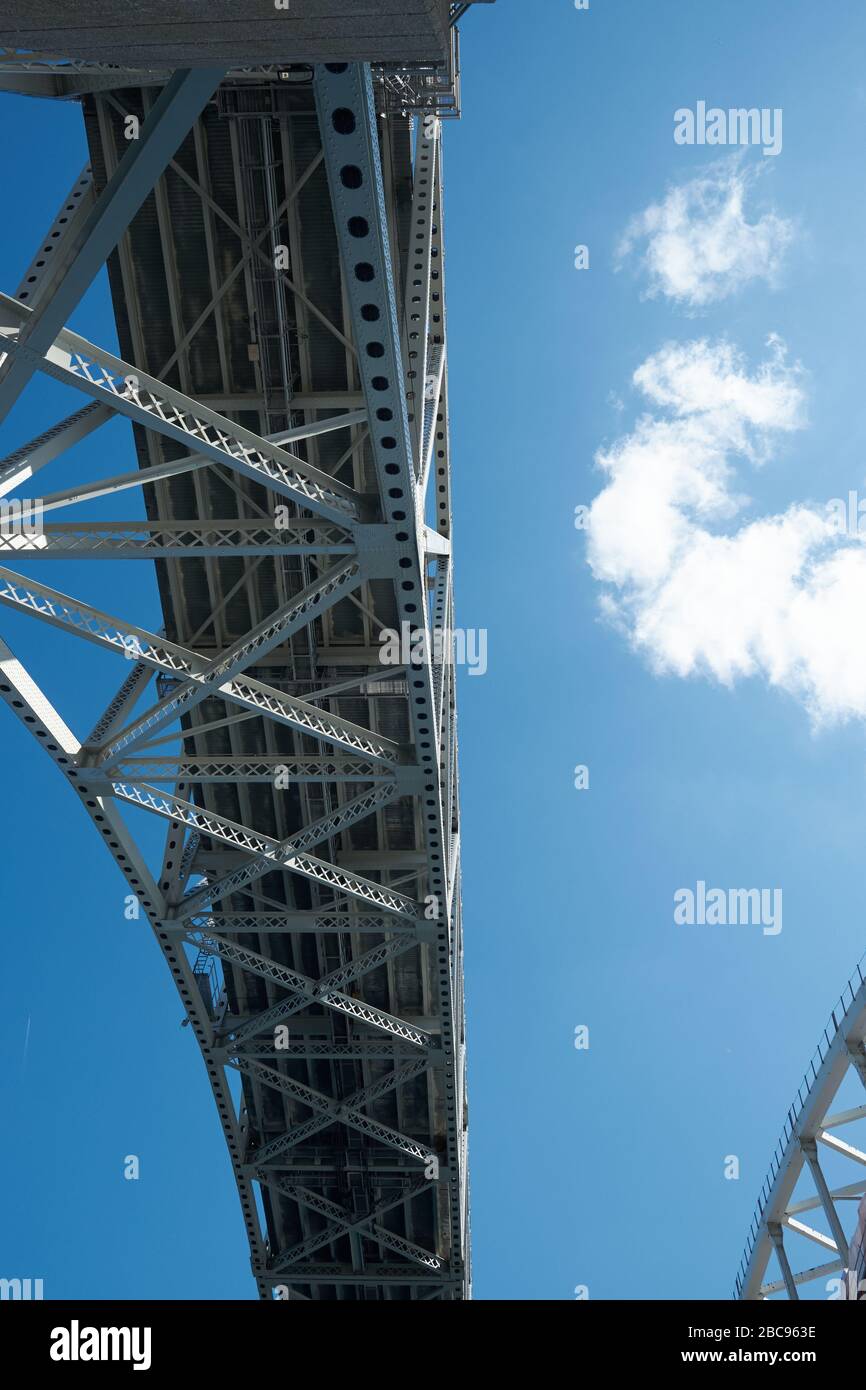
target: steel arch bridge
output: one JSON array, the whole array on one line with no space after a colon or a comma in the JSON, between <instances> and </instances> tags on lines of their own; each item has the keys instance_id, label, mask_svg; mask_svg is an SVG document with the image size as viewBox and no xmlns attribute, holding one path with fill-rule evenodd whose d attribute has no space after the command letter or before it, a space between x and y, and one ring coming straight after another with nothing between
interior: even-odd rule
<instances>
[{"instance_id":1,"label":"steel arch bridge","mask_svg":"<svg viewBox=\"0 0 866 1390\"><path fill-rule=\"evenodd\" d=\"M856 1298L866 1247L854 1238L858 1203L862 1212L866 1183L866 1103L840 1108L840 1093L850 1085L858 1098L866 1084L866 956L862 957L829 1020L790 1109L759 1198L736 1281L735 1299L758 1300L780 1294L798 1300L800 1287L821 1280L835 1280L833 1297ZM809 1252L816 1247L823 1253L820 1263L808 1264ZM800 1258L792 1265L794 1246ZM769 1268L775 1256L777 1275Z\"/></svg>"},{"instance_id":2,"label":"steel arch bridge","mask_svg":"<svg viewBox=\"0 0 866 1390\"><path fill-rule=\"evenodd\" d=\"M164 956L205 1062L235 1176L261 1298L456 1300L470 1295L464 1016L455 678L450 641L454 620L443 237L441 118L457 112L454 47L434 69L351 62L164 73L5 51L0 89L82 101L90 155L14 294L0 294L0 421L37 373L74 388L86 403L0 460L0 605L100 649L118 657L117 685L105 693L90 731L75 731L0 637L0 695L68 782L125 879ZM107 612L41 580L44 560L155 561L160 617L148 627L112 609L112 569L101 571ZM77 478L67 451L119 416L132 422L138 468L96 479ZM122 357L82 338L67 321L107 260ZM140 490L144 515L130 521L50 520L51 513ZM55 461L62 487L28 503L19 492ZM161 861L150 863L139 830L156 819L166 831ZM407 639L400 664L382 664L381 636L392 630Z\"/></svg>"}]
</instances>

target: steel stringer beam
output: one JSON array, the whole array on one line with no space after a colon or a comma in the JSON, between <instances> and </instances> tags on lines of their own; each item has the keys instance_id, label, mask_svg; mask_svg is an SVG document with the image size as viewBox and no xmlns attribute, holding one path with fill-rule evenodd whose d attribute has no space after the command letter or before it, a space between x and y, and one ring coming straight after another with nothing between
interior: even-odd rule
<instances>
[{"instance_id":1,"label":"steel stringer beam","mask_svg":"<svg viewBox=\"0 0 866 1390\"><path fill-rule=\"evenodd\" d=\"M31 353L7 365L7 370L0 380L0 423L32 376L38 358L49 351L57 335L120 240L122 234L151 191L224 75L223 69L195 68L178 70L171 78L142 126L138 139L130 142L129 148L79 231L60 250L60 265L53 267L54 281L51 293L40 300L22 335Z\"/></svg>"},{"instance_id":2,"label":"steel stringer beam","mask_svg":"<svg viewBox=\"0 0 866 1390\"><path fill-rule=\"evenodd\" d=\"M0 602L16 610L28 612L46 622L130 658L133 653L136 660L172 676L200 673L209 666L205 658L156 634L76 600L56 590L0 567ZM403 759L401 747L392 741L246 676L224 682L213 694L260 715L347 750L395 764Z\"/></svg>"},{"instance_id":3,"label":"steel stringer beam","mask_svg":"<svg viewBox=\"0 0 866 1390\"><path fill-rule=\"evenodd\" d=\"M0 294L0 311L6 326L0 339L4 347L36 369L87 394L114 411L193 450L195 454L226 465L302 506L340 523L363 519L363 500L355 492L283 448L245 428L66 329L60 331L45 356L36 352L13 329L27 324L29 311L7 295ZM188 467L197 465L196 459L179 460Z\"/></svg>"},{"instance_id":4,"label":"steel stringer beam","mask_svg":"<svg viewBox=\"0 0 866 1390\"><path fill-rule=\"evenodd\" d=\"M410 429L404 386L405 365L402 354L371 71L366 64L334 64L315 67L314 88L344 282L358 354L358 367L370 424L370 445L380 493L384 525L394 526L394 545L405 577L395 587L398 630L405 621L411 634L427 626L424 505L417 483L420 462ZM421 769L431 774L423 827L428 897L444 905L448 900L446 823L435 749L436 700L429 654L422 666L411 669L409 708L413 742ZM450 1240L455 1262L462 1265L468 1245L468 1188L458 1095L463 1079L457 1075L455 1038L463 1027L449 970L439 974L436 1002L442 1023L442 1044L446 1059L446 1162L460 1180L450 1189ZM449 949L450 922L442 917L439 945L444 952Z\"/></svg>"},{"instance_id":5,"label":"steel stringer beam","mask_svg":"<svg viewBox=\"0 0 866 1390\"><path fill-rule=\"evenodd\" d=\"M296 1284L319 1284L376 1286L415 1285L436 1287L437 1297L445 1289L453 1288L455 1295L465 1280L459 1272L443 1277L443 1271L425 1271L419 1266L384 1264L369 1264L361 1271L357 1271L350 1265L328 1262L297 1263L282 1273L265 1272L263 1277L266 1282L277 1285Z\"/></svg>"},{"instance_id":6,"label":"steel stringer beam","mask_svg":"<svg viewBox=\"0 0 866 1390\"><path fill-rule=\"evenodd\" d=\"M0 553L41 559L160 560L174 559L298 555L352 555L356 547L349 533L330 523L292 521L280 528L259 521L227 520L203 524L195 522L98 522L45 524L29 533L20 528L14 531L0 531Z\"/></svg>"},{"instance_id":7,"label":"steel stringer beam","mask_svg":"<svg viewBox=\"0 0 866 1390\"><path fill-rule=\"evenodd\" d=\"M111 415L110 409L95 402L91 402L17 449L0 461L0 497L25 483L42 468L107 422Z\"/></svg>"},{"instance_id":8,"label":"steel stringer beam","mask_svg":"<svg viewBox=\"0 0 866 1390\"><path fill-rule=\"evenodd\" d=\"M106 770L106 776L113 780L155 783L181 781L194 784L233 784L266 783L278 787L286 783L322 783L345 784L393 781L393 771L383 764L345 756L329 758L293 757L288 754L268 754L257 757L195 757L179 754L175 757L150 755L122 757L117 765Z\"/></svg>"}]
</instances>

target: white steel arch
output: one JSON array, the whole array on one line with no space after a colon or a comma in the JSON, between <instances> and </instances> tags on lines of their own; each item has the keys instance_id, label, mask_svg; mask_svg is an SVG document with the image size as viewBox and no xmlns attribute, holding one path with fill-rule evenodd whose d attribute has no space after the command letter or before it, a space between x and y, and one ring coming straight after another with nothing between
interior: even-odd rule
<instances>
[{"instance_id":1,"label":"white steel arch","mask_svg":"<svg viewBox=\"0 0 866 1390\"><path fill-rule=\"evenodd\" d=\"M866 1193L866 1152L846 1138L846 1128L866 1119L866 1103L840 1110L836 1099L844 1082L853 1073L866 1090L866 956L862 957L834 1009L788 1114L757 1204L735 1284L735 1299L754 1300L782 1294L797 1300L800 1288L817 1280L844 1279L857 1203ZM816 1264L791 1261L790 1250L793 1235L804 1238L822 1256ZM844 1182L829 1183L821 1159L830 1153L843 1162L848 1173ZM808 1191L795 1191L802 1176L809 1179ZM818 1213L820 1227L813 1226L809 1213Z\"/></svg>"}]
</instances>

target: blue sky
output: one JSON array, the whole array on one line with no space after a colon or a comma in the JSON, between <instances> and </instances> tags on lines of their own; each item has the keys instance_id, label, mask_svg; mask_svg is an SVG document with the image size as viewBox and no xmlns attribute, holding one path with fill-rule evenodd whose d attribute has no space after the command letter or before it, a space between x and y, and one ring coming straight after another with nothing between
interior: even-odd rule
<instances>
[{"instance_id":1,"label":"blue sky","mask_svg":"<svg viewBox=\"0 0 866 1390\"><path fill-rule=\"evenodd\" d=\"M861 68L866 16L853 0L820 12L804 0L733 0L724 7L599 0L579 13L568 0L502 1L463 20L463 122L445 131L449 368L457 543L458 622L489 629L488 674L461 677L460 727L476 1298L569 1299L580 1284L595 1298L728 1297L756 1196L788 1106L832 1005L865 945L861 916L866 810L866 708L844 723L814 722L848 684L846 663L803 693L804 635L783 624L791 677L772 687L762 669L733 682L652 669L662 641L680 641L683 625L646 585L626 595L619 629L600 616L604 567L623 560L636 529L574 530L574 507L592 504L608 480L594 459L614 454L650 406L631 379L666 346L725 340L739 351L738 376L751 380L778 334L794 374L777 376L779 417L791 421L795 393L804 427L757 433L766 461L735 460L729 496L749 495L738 511L689 522L731 536L757 518L866 490L866 396L861 388L866 202L859 177L866 94ZM3 1263L22 1276L45 1277L47 1297L254 1297L237 1201L200 1058L148 929L123 919L124 885L54 770L10 716L5 720L3 1049L5 1109ZM673 143L674 111L702 100L716 106L782 108L785 140L778 158L744 152L745 225L763 224L779 258L771 281L732 268L733 293L695 305L652 288L638 247L617 272L617 249L632 219L699 177L719 180L731 154ZM6 290L11 290L86 156L78 108L0 97L7 185L19 191L0 229ZM4 613L2 631L78 731L90 727L116 683L117 663L66 638L62 688L44 631ZM675 926L672 894L694 883L783 889L784 930ZM2 431L3 454L79 402L52 382L33 385ZM133 466L127 427L117 422L72 454L76 478ZM720 588L702 626L703 652L744 641ZM73 321L79 332L113 345L106 286L100 281ZM147 567L128 567L126 609L152 627L157 607ZM838 646L856 669L861 623L842 595L830 611ZM67 563L46 580L97 601L99 575ZM629 634L638 620L652 621L656 648L637 651ZM141 1181L122 1180L126 1153L141 1155ZM590 790L573 789L574 765L589 766ZM574 270L575 244L589 246L590 270ZM590 1027L590 1049L573 1048L574 1028ZM728 1154L740 1158L738 1182L722 1175Z\"/></svg>"}]
</instances>

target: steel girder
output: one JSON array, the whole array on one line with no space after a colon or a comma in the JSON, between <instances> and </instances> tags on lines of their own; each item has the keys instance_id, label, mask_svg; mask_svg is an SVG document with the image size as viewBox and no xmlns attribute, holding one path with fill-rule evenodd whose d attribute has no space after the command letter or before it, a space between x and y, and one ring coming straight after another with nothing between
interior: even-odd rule
<instances>
[{"instance_id":1,"label":"steel girder","mask_svg":"<svg viewBox=\"0 0 866 1390\"><path fill-rule=\"evenodd\" d=\"M286 187L275 216L287 219L298 320L324 325L346 350L346 389L320 386L309 350L302 346L298 411L276 435L229 418L256 405L229 377L221 307L242 284L247 294L282 227L246 228L243 197L229 215L211 189L204 121L195 125L196 176L173 149L191 123L192 86L205 101L207 80L172 82L142 126L151 136L136 160L117 161L108 113L122 108L110 91L97 107L104 179L84 170L51 230L51 273L35 259L15 298L0 295L0 409L39 371L90 396L91 402L0 461L0 496L13 493L112 418L125 417L139 430L139 470L46 493L38 515L143 487L148 519L0 529L2 559L154 559L162 576L168 631L151 631L9 569L0 569L0 604L131 660L129 673L81 741L0 640L0 695L62 770L99 831L159 941L205 1061L237 1181L259 1294L290 1284L300 1298L332 1285L337 1297L468 1297L469 1288L463 1007L453 668L429 660L384 674L375 661L335 681L334 611L355 604L370 634L358 652L369 652L383 626L445 628L453 619L438 121L419 127L410 225L402 262L392 241L395 193L384 178L379 143L393 136L376 121L369 67L339 64L316 70L314 89L322 143L290 185L295 156L286 127L280 133ZM159 375L146 370L146 337L133 291L135 209L154 186L176 347ZM343 281L343 333L295 283L302 231L292 209L325 172ZM186 329L168 210L167 167L201 202L213 288L208 305ZM120 357L82 339L63 322L109 250L119 242L114 265L128 295L132 352ZM219 410L201 398L189 366L189 347L207 322L215 326L225 375ZM354 830L374 823L381 864L406 860L412 892L397 891L388 867L374 880L350 871ZM206 624L184 626L179 566L200 566L212 612ZM162 864L150 868L133 832L139 809L168 822ZM214 238L219 224L238 232L242 259L219 280ZM254 578L260 565L274 566L278 603L258 616ZM350 433L350 447L327 469L311 462L320 443L340 429ZM237 500L238 516L202 508L208 478ZM239 589L249 597L249 622L230 636L224 613ZM388 819L400 805L413 828L411 845L389 846ZM192 517L172 511L177 480L188 480L201 508ZM286 676L299 638L307 635L311 677ZM379 730L389 696L406 713L402 735ZM369 728L339 711L343 698L368 705ZM161 683L156 704L132 717L152 675ZM436 475L435 530L426 525L426 489ZM230 590L219 567L229 561L244 568ZM401 998L419 996L404 1015L383 1005ZM355 1209L344 1206L341 1172L347 1175ZM262 1231L253 1186L264 1202L268 1234ZM270 684L249 673L265 663L274 674ZM243 1080L240 1106L228 1081L232 1072ZM332 1257L314 1265L307 1257L324 1245ZM377 1219L393 1210L405 1234ZM428 564L437 566L432 602L427 593ZM289 577L291 558L307 583Z\"/></svg>"},{"instance_id":2,"label":"steel girder","mask_svg":"<svg viewBox=\"0 0 866 1390\"><path fill-rule=\"evenodd\" d=\"M423 543L424 501L417 484L418 471L411 442L396 305L371 79L368 67L338 64L316 70L316 100L348 296L359 350L359 370L368 407L374 461L387 518L394 524L400 564L408 571L398 588L398 618L414 627L427 624L426 571ZM459 1048L463 1027L454 987L454 973L463 973L460 937L449 930L450 966L440 965L439 1007L443 1018L442 1043L453 1088L447 1126L447 1162L459 1178L451 1191L451 1237L454 1250L465 1250L468 1238L468 1191L465 1183L463 1089L459 1069ZM414 739L422 765L430 768L425 829L430 894L448 904L453 886L448 876L447 835L442 783L436 769L435 698L430 660L412 673L410 709ZM407 390L412 392L413 413L417 414L423 389L410 353L405 365ZM431 137L438 148L438 121L429 126Z\"/></svg>"},{"instance_id":3,"label":"steel girder","mask_svg":"<svg viewBox=\"0 0 866 1390\"><path fill-rule=\"evenodd\" d=\"M780 1293L797 1300L800 1286L829 1277L844 1280L848 1265L850 1217L855 1200L866 1194L866 1151L837 1137L832 1131L866 1120L866 1103L834 1114L837 1094L847 1078L858 1078L858 1090L866 1090L866 956L857 967L837 1005L788 1114L782 1134L761 1192L736 1280L735 1298L746 1300L763 1299ZM832 1258L804 1268L792 1267L790 1235L802 1236ZM830 1188L821 1160L821 1148L843 1160L851 1178L859 1173L858 1180ZM819 1212L827 1228L825 1232L798 1218L808 1211ZM767 1277L770 1261L775 1253L780 1278ZM806 1196L797 1184L807 1175L811 1179Z\"/></svg>"}]
</instances>

